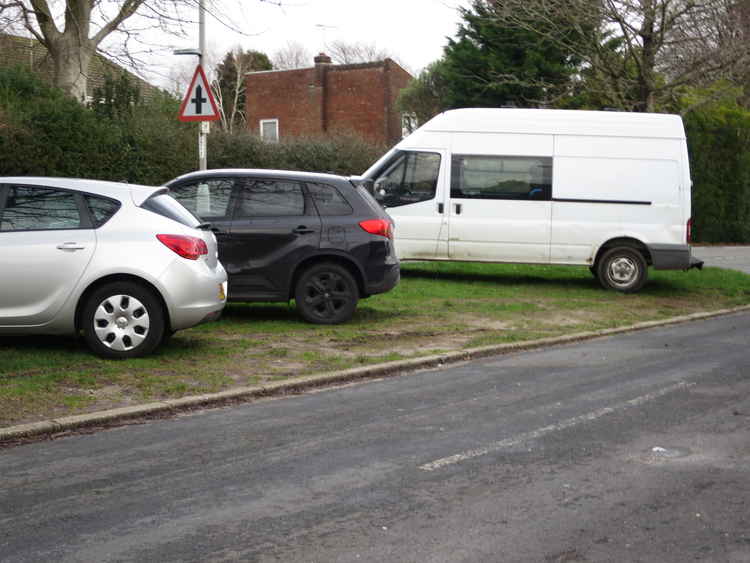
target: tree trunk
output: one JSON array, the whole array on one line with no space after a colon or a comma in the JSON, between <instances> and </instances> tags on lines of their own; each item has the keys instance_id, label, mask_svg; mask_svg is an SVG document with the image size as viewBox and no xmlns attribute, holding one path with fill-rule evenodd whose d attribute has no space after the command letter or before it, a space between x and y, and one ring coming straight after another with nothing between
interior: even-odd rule
<instances>
[{"instance_id":1,"label":"tree trunk","mask_svg":"<svg viewBox=\"0 0 750 563\"><path fill-rule=\"evenodd\" d=\"M50 44L50 50L54 64L54 84L76 99L82 102L86 100L90 63L96 50L91 41L85 40L80 45L77 37L70 37L63 34L57 40Z\"/></svg>"},{"instance_id":2,"label":"tree trunk","mask_svg":"<svg viewBox=\"0 0 750 563\"><path fill-rule=\"evenodd\" d=\"M656 54L662 46L657 40L655 35L656 17L656 6L653 0L642 3L643 15L643 21L639 33L642 43L640 56L639 90L638 111L650 113L655 110L655 102L654 98L655 80Z\"/></svg>"}]
</instances>

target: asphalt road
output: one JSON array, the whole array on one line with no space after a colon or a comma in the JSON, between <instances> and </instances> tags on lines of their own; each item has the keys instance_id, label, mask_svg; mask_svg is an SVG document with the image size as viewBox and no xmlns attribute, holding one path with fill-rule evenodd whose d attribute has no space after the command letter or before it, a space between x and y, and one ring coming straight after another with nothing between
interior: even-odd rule
<instances>
[{"instance_id":1,"label":"asphalt road","mask_svg":"<svg viewBox=\"0 0 750 563\"><path fill-rule=\"evenodd\" d=\"M750 274L750 246L709 246L705 247L693 247L692 251L694 256L705 261L706 266L735 269L745 273Z\"/></svg>"},{"instance_id":2,"label":"asphalt road","mask_svg":"<svg viewBox=\"0 0 750 563\"><path fill-rule=\"evenodd\" d=\"M750 313L506 356L308 394L207 411L0 451L0 560L16 562L197 561L413 562L750 561Z\"/></svg>"}]
</instances>

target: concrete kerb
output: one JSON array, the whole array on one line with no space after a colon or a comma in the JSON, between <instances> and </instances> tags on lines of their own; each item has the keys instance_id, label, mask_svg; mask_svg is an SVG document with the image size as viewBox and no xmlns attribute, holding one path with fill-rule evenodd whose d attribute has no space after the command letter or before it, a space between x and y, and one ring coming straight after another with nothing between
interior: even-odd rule
<instances>
[{"instance_id":1,"label":"concrete kerb","mask_svg":"<svg viewBox=\"0 0 750 563\"><path fill-rule=\"evenodd\" d=\"M573 334L530 341L486 346L411 359L349 369L331 373L299 377L291 380L233 389L216 393L198 395L84 414L13 426L0 429L0 443L14 440L58 433L90 426L100 425L157 414L168 414L191 408L212 406L253 399L283 395L335 384L342 384L364 379L390 376L481 358L514 352L570 343L652 328L711 318L750 310L750 305L735 308L685 315L657 321L647 321L628 326Z\"/></svg>"}]
</instances>

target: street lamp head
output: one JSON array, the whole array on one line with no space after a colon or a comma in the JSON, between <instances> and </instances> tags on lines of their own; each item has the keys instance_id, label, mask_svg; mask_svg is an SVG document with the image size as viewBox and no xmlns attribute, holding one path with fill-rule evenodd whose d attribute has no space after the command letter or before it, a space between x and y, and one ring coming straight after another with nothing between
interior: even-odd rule
<instances>
[{"instance_id":1,"label":"street lamp head","mask_svg":"<svg viewBox=\"0 0 750 563\"><path fill-rule=\"evenodd\" d=\"M186 49L177 49L173 50L173 54L176 55L193 55L201 57L202 53L200 49L192 49L188 48Z\"/></svg>"}]
</instances>

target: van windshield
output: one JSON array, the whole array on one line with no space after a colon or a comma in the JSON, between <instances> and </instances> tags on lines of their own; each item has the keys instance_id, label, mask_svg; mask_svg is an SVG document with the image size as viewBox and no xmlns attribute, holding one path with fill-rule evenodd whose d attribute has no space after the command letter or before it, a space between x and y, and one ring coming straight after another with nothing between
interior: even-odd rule
<instances>
[{"instance_id":1,"label":"van windshield","mask_svg":"<svg viewBox=\"0 0 750 563\"><path fill-rule=\"evenodd\" d=\"M373 186L373 194L378 202L385 207L396 207L430 200L435 198L441 159L440 153L426 152L398 151L370 178L374 181Z\"/></svg>"}]
</instances>

